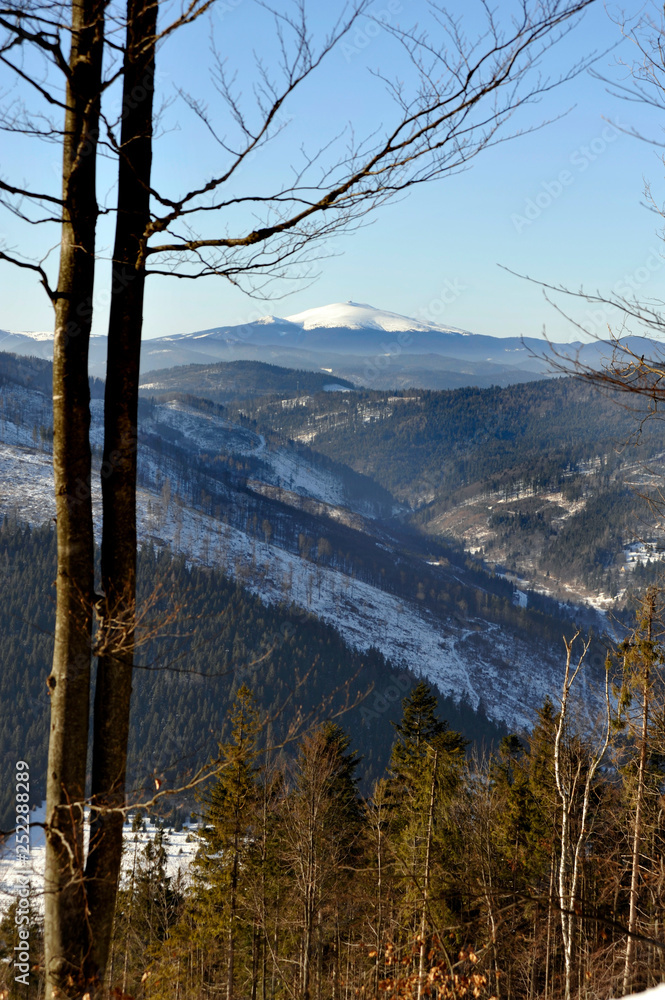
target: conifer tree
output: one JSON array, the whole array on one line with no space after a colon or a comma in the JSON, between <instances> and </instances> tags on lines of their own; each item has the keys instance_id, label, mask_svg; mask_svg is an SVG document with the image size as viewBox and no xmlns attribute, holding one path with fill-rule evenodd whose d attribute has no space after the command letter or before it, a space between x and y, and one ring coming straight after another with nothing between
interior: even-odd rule
<instances>
[{"instance_id":1,"label":"conifer tree","mask_svg":"<svg viewBox=\"0 0 665 1000\"><path fill-rule=\"evenodd\" d=\"M303 739L295 766L293 786L283 805L283 838L282 857L288 868L297 920L300 932L297 992L304 1000L310 1000L314 982L319 996L325 967L337 979L335 964L339 957L340 927L340 901L348 884L350 863L359 833L361 816L356 773L358 757L350 748L350 739L338 725L328 722Z\"/></svg>"},{"instance_id":2,"label":"conifer tree","mask_svg":"<svg viewBox=\"0 0 665 1000\"><path fill-rule=\"evenodd\" d=\"M203 825L199 834L202 842L194 864L195 878L194 908L202 920L201 932L208 938L224 940L225 991L227 1000L233 999L236 977L236 944L242 916L240 902L243 890L239 879L246 858L253 850L251 831L256 819L255 810L258 799L257 761L260 720L250 689L244 684L238 691L230 714L231 732L229 742L219 744L219 776L204 801Z\"/></svg>"},{"instance_id":3,"label":"conifer tree","mask_svg":"<svg viewBox=\"0 0 665 1000\"><path fill-rule=\"evenodd\" d=\"M429 686L422 680L402 702L403 718L395 727L397 735L390 761L389 793L392 800L390 828L390 838L396 869L401 881L400 903L403 944L409 950L415 938L419 941L418 953L422 956L432 917L438 924L451 907L458 909L456 875L460 860L459 831L451 821L450 805L453 794L459 787L467 742L460 734L453 731L436 715L437 701ZM417 974L417 989L422 989L422 971Z\"/></svg>"},{"instance_id":4,"label":"conifer tree","mask_svg":"<svg viewBox=\"0 0 665 1000\"><path fill-rule=\"evenodd\" d=\"M168 838L162 825L158 824L153 837L140 849L137 833L145 827L138 812L133 823L134 840L133 853L128 886L120 890L114 924L114 937L111 950L112 959L110 968L111 986L119 989L122 995L131 995L139 989L143 977L152 975L152 965L170 936L173 927L179 917L183 902L183 888L179 880L172 880L167 871L167 854Z\"/></svg>"},{"instance_id":5,"label":"conifer tree","mask_svg":"<svg viewBox=\"0 0 665 1000\"><path fill-rule=\"evenodd\" d=\"M390 761L390 769L395 783L404 791L413 792L418 784L423 762L436 750L450 763L457 765L468 742L460 734L450 730L447 723L436 716L437 700L430 687L422 679L409 695L402 700L403 716L402 721L393 725L397 734Z\"/></svg>"},{"instance_id":6,"label":"conifer tree","mask_svg":"<svg viewBox=\"0 0 665 1000\"><path fill-rule=\"evenodd\" d=\"M663 616L662 597L659 587L650 587L639 604L635 629L617 650L622 663L622 674L619 702L621 726L628 729L628 740L623 749L621 767L629 815L630 867L627 931L623 976L623 995L632 992L637 950L636 934L638 921L639 882L651 864L647 859L643 846L649 826L649 806L660 793L662 781L662 764L652 739L653 722L662 710L662 682L659 669L665 658L662 642L663 634Z\"/></svg>"}]
</instances>

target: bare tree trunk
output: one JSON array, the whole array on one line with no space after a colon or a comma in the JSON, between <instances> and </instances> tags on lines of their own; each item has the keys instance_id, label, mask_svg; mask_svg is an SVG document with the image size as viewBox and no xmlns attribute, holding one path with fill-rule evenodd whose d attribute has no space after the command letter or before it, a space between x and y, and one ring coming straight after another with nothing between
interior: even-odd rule
<instances>
[{"instance_id":1,"label":"bare tree trunk","mask_svg":"<svg viewBox=\"0 0 665 1000\"><path fill-rule=\"evenodd\" d=\"M303 1000L310 1000L311 959L314 915L317 890L316 881L316 824L317 820L315 799L316 789L310 789L307 805L307 832L304 895L303 904L304 910L303 914L304 922L301 949L301 982L300 987Z\"/></svg>"},{"instance_id":2,"label":"bare tree trunk","mask_svg":"<svg viewBox=\"0 0 665 1000\"><path fill-rule=\"evenodd\" d=\"M545 978L543 1000L548 1000L549 994L550 966L551 943L552 927L552 906L554 887L555 859L554 846L554 835L552 839L550 870L550 877L548 903L545 967Z\"/></svg>"},{"instance_id":3,"label":"bare tree trunk","mask_svg":"<svg viewBox=\"0 0 665 1000\"><path fill-rule=\"evenodd\" d=\"M235 940L235 927L237 912L237 905L239 865L240 832L237 824L234 836L234 852L231 876L229 922L227 938L228 951L227 960L227 979L226 992L227 1000L233 1000L234 984Z\"/></svg>"},{"instance_id":4,"label":"bare tree trunk","mask_svg":"<svg viewBox=\"0 0 665 1000\"><path fill-rule=\"evenodd\" d=\"M267 779L263 783L262 820L261 865L261 1000L267 1000L267 948L268 930L267 907L267 881L266 877L268 832L267 825Z\"/></svg>"},{"instance_id":5,"label":"bare tree trunk","mask_svg":"<svg viewBox=\"0 0 665 1000\"><path fill-rule=\"evenodd\" d=\"M53 380L53 455L57 524L56 626L52 671L48 679L51 707L47 779L47 813L45 879L45 961L47 989L67 997L84 993L90 940L86 921L82 826L88 744L94 551L90 483L91 463L88 352L92 312L96 220L98 213L96 194L96 149L98 141L105 0L79 0L72 5L72 25L63 150L63 215L60 263L55 305Z\"/></svg>"},{"instance_id":6,"label":"bare tree trunk","mask_svg":"<svg viewBox=\"0 0 665 1000\"><path fill-rule=\"evenodd\" d=\"M429 896L431 856L436 779L438 752L434 752L434 757L432 773L428 819L425 866L423 884L423 894L421 918L419 949L419 965L417 995L417 1000L421 1000L425 983L425 966L427 927L427 912Z\"/></svg>"},{"instance_id":7,"label":"bare tree trunk","mask_svg":"<svg viewBox=\"0 0 665 1000\"><path fill-rule=\"evenodd\" d=\"M377 957L374 981L374 989L377 996L379 991L379 974L381 958L383 951L383 887L382 883L383 845L382 814L381 802L377 810L377 818L376 822L377 836L377 882L376 886L377 898Z\"/></svg>"},{"instance_id":8,"label":"bare tree trunk","mask_svg":"<svg viewBox=\"0 0 665 1000\"><path fill-rule=\"evenodd\" d=\"M256 918L252 924L252 968L251 985L250 1000L257 1000L258 984L259 952L259 933Z\"/></svg>"},{"instance_id":9,"label":"bare tree trunk","mask_svg":"<svg viewBox=\"0 0 665 1000\"><path fill-rule=\"evenodd\" d=\"M127 927L125 937L125 948L122 987L121 993L126 995L127 989L128 963L129 955L129 933L133 914L134 900L135 880L138 848L135 843L133 865L129 893L129 913L127 919Z\"/></svg>"},{"instance_id":10,"label":"bare tree trunk","mask_svg":"<svg viewBox=\"0 0 665 1000\"><path fill-rule=\"evenodd\" d=\"M649 661L644 664L643 678L642 721L640 740L640 749L635 808L633 831L632 859L629 904L628 932L626 944L623 979L623 994L628 995L631 990L631 976L635 953L635 940L634 935L637 923L638 888L642 833L642 820L645 778L647 758L649 706L649 682L650 678ZM651 644L654 603L652 596L648 610L647 629L647 643Z\"/></svg>"},{"instance_id":11,"label":"bare tree trunk","mask_svg":"<svg viewBox=\"0 0 665 1000\"><path fill-rule=\"evenodd\" d=\"M321 1000L321 990L323 970L322 914L320 906L317 908L316 931L316 962L315 985L315 994L316 1000Z\"/></svg>"},{"instance_id":12,"label":"bare tree trunk","mask_svg":"<svg viewBox=\"0 0 665 1000\"><path fill-rule=\"evenodd\" d=\"M105 395L104 450L101 474L103 506L101 621L94 709L94 734L92 784L93 819L86 875L90 902L94 961L101 973L106 965L116 900L121 858L129 718L134 652L136 589L136 496L138 388L145 274L145 236L149 221L149 191L152 155L154 73L157 3L152 0L128 0L123 89L123 106L119 158L118 207L113 263Z\"/></svg>"},{"instance_id":13,"label":"bare tree trunk","mask_svg":"<svg viewBox=\"0 0 665 1000\"><path fill-rule=\"evenodd\" d=\"M560 712L556 730L554 754L555 781L561 804L560 854L558 878L558 891L564 954L564 1000L570 1000L571 995L573 968L573 947L577 916L576 911L582 854L587 839L587 823L593 779L608 747L611 728L609 689L609 678L606 671L605 690L606 718L605 723L605 733L601 746L591 755L583 785L581 781L582 763L581 756L571 777L566 775L562 758L563 738L566 729L569 697L571 688L582 667L590 641L584 641L582 652L575 667L571 669L572 649L579 632L569 641L564 639L567 653ZM571 820L575 802L581 796L581 810L578 834L573 836Z\"/></svg>"}]
</instances>

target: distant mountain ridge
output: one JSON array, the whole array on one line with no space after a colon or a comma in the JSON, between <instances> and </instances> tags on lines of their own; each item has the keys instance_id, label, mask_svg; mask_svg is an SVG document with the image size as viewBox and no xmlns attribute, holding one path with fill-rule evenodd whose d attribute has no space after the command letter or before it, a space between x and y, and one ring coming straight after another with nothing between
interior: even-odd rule
<instances>
[{"instance_id":1,"label":"distant mountain ridge","mask_svg":"<svg viewBox=\"0 0 665 1000\"><path fill-rule=\"evenodd\" d=\"M350 391L354 389L353 382L333 377L326 372L316 372L290 369L255 361L235 361L231 362L219 362L209 365L190 365L147 372L142 378L140 389L148 395L157 396L176 392L202 396L215 402L222 403L247 396L257 396L278 395L287 397L324 391Z\"/></svg>"},{"instance_id":2,"label":"distant mountain ridge","mask_svg":"<svg viewBox=\"0 0 665 1000\"><path fill-rule=\"evenodd\" d=\"M542 338L496 337L471 333L461 329L408 317L352 301L314 308L285 318L266 316L245 324L225 325L205 330L145 340L142 347L142 373L191 364L210 365L219 362L252 361L327 374L359 386L376 389L485 387L510 385L552 375L551 358L570 358L571 367L577 358L595 367L610 359L613 345L602 341L588 343L550 344ZM52 341L42 334L0 332L0 350L50 359L52 355ZM90 367L92 375L103 376L106 357L106 337L93 337L90 346ZM653 355L658 349L649 339L634 337L625 340L637 354Z\"/></svg>"}]
</instances>

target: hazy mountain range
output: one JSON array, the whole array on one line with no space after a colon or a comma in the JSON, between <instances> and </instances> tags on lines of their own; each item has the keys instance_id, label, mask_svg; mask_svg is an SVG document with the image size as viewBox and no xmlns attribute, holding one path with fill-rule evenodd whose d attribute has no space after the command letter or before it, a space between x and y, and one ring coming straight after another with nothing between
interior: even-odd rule
<instances>
[{"instance_id":1,"label":"hazy mountain range","mask_svg":"<svg viewBox=\"0 0 665 1000\"><path fill-rule=\"evenodd\" d=\"M224 325L210 329L145 340L142 349L142 371L146 373L176 366L198 364L208 365L223 361L248 360L327 374L373 389L394 389L412 387L441 389L472 385L483 387L523 382L553 374L549 359L558 354L594 365L611 356L611 346L605 342L550 344L540 338L496 337L474 334L463 330L403 316L364 304L348 302L331 304L283 318L270 315L246 324ZM0 331L0 350L51 360L52 354L52 334ZM92 375L103 376L106 356L106 337L92 337L90 348L90 369ZM644 338L630 338L631 347L639 354L650 353L654 345Z\"/></svg>"}]
</instances>

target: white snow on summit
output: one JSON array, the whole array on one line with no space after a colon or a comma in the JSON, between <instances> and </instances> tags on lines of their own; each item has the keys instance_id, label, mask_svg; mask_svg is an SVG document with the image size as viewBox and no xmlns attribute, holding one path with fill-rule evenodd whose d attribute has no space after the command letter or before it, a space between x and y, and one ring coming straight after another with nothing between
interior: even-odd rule
<instances>
[{"instance_id":1,"label":"white snow on summit","mask_svg":"<svg viewBox=\"0 0 665 1000\"><path fill-rule=\"evenodd\" d=\"M268 314L259 318L255 322L256 324L267 325L275 324L280 322L280 318L274 315Z\"/></svg>"},{"instance_id":2,"label":"white snow on summit","mask_svg":"<svg viewBox=\"0 0 665 1000\"><path fill-rule=\"evenodd\" d=\"M48 331L3 331L13 336L26 337L36 341L45 342L53 341L54 333L53 329ZM99 334L91 334L91 337L97 339L103 336Z\"/></svg>"},{"instance_id":3,"label":"white snow on summit","mask_svg":"<svg viewBox=\"0 0 665 1000\"><path fill-rule=\"evenodd\" d=\"M459 333L467 332L453 327L448 327L433 323L424 322L387 311L378 309L368 304L347 301L343 303L335 303L311 309L286 317L289 322L301 325L306 330L326 328L375 329L388 332L411 331L435 331Z\"/></svg>"}]
</instances>

